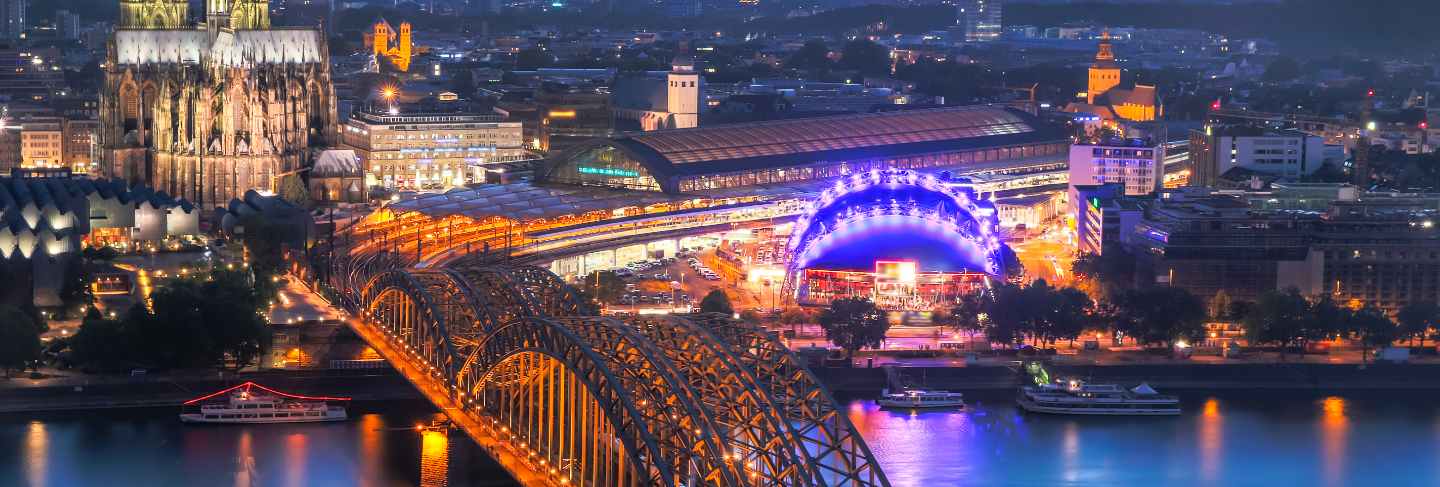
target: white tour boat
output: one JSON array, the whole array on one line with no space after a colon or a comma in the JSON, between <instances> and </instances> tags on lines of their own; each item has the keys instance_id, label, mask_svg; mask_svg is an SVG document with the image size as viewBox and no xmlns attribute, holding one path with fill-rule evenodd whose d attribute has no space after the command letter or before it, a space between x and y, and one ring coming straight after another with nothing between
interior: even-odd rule
<instances>
[{"instance_id":1,"label":"white tour boat","mask_svg":"<svg viewBox=\"0 0 1440 487\"><path fill-rule=\"evenodd\" d=\"M347 411L344 405L331 405L332 402L346 402L349 398L317 397L301 396L279 392L251 382L239 385L185 402L180 417L183 422L204 423L286 423L340 421L347 420ZM225 400L211 400L224 395Z\"/></svg>"},{"instance_id":2,"label":"white tour boat","mask_svg":"<svg viewBox=\"0 0 1440 487\"><path fill-rule=\"evenodd\" d=\"M1087 384L1079 380L1070 380L1065 382L1023 387L1017 400L1020 407L1029 412L1057 414L1086 415L1179 415L1181 410L1176 396L1162 395L1145 383L1130 389L1111 384Z\"/></svg>"},{"instance_id":3,"label":"white tour boat","mask_svg":"<svg viewBox=\"0 0 1440 487\"><path fill-rule=\"evenodd\" d=\"M955 392L914 389L906 389L900 392L892 393L887 390L882 392L881 396L876 401L878 405L885 408L965 408L961 393Z\"/></svg>"}]
</instances>

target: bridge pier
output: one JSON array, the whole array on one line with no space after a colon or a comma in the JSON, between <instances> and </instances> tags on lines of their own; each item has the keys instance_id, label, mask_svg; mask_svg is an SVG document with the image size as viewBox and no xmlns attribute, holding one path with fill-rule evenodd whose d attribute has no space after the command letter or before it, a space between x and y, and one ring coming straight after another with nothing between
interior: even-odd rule
<instances>
[{"instance_id":1,"label":"bridge pier","mask_svg":"<svg viewBox=\"0 0 1440 487\"><path fill-rule=\"evenodd\" d=\"M415 363L421 363L402 350L397 348L391 340L377 328L366 324L357 317L347 321L348 326L409 381L433 404L437 406L455 425L459 427L506 470L515 480L526 486L545 487L560 487L566 484L553 480L551 476L539 467L532 465L516 452L514 447L489 428L489 421L473 411L468 411L461 408L459 403L451 397L448 387L431 373L420 369Z\"/></svg>"}]
</instances>

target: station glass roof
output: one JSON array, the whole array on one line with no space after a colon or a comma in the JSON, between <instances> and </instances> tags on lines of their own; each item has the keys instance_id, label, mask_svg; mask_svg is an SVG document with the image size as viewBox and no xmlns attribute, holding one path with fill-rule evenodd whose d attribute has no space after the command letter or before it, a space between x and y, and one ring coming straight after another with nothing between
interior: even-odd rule
<instances>
[{"instance_id":1,"label":"station glass roof","mask_svg":"<svg viewBox=\"0 0 1440 487\"><path fill-rule=\"evenodd\" d=\"M814 152L1027 133L1035 130L1015 112L988 106L961 107L925 110L908 110L833 117L787 120L736 125L661 131L632 134L629 138L652 149L674 165L733 159L790 155Z\"/></svg>"}]
</instances>

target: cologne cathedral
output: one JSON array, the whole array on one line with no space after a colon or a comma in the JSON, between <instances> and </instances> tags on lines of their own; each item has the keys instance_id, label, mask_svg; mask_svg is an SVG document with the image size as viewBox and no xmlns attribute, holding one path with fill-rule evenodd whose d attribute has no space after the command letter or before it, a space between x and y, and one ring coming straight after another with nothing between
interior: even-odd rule
<instances>
[{"instance_id":1,"label":"cologne cathedral","mask_svg":"<svg viewBox=\"0 0 1440 487\"><path fill-rule=\"evenodd\" d=\"M104 169L109 176L149 185L207 208L222 206L253 188L273 189L281 176L302 169L312 157L312 151L334 143L336 132L336 107L325 36L319 28L271 28L268 0L206 0L205 19L199 25L189 22L188 0L120 0L120 19L109 45L100 110Z\"/></svg>"}]
</instances>

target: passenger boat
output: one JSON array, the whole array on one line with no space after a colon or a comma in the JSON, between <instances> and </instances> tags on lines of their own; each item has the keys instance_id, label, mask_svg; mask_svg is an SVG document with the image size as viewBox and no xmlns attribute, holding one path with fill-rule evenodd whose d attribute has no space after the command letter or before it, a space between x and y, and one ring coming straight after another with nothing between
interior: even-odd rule
<instances>
[{"instance_id":1,"label":"passenger boat","mask_svg":"<svg viewBox=\"0 0 1440 487\"><path fill-rule=\"evenodd\" d=\"M876 401L881 408L964 408L965 404L962 398L962 394L957 392L939 391L916 389L907 389L893 394L886 389Z\"/></svg>"},{"instance_id":2,"label":"passenger boat","mask_svg":"<svg viewBox=\"0 0 1440 487\"><path fill-rule=\"evenodd\" d=\"M1055 414L1086 415L1178 415L1181 411L1178 399L1174 396L1162 395L1145 382L1129 390L1113 384L1088 384L1077 379L1063 382L1023 387L1017 401L1021 408L1029 412Z\"/></svg>"},{"instance_id":3,"label":"passenger boat","mask_svg":"<svg viewBox=\"0 0 1440 487\"><path fill-rule=\"evenodd\" d=\"M346 406L330 404L348 402L348 398L300 396L276 391L252 382L241 384L185 402L179 416L182 422L201 423L287 423L341 421L348 419Z\"/></svg>"}]
</instances>

